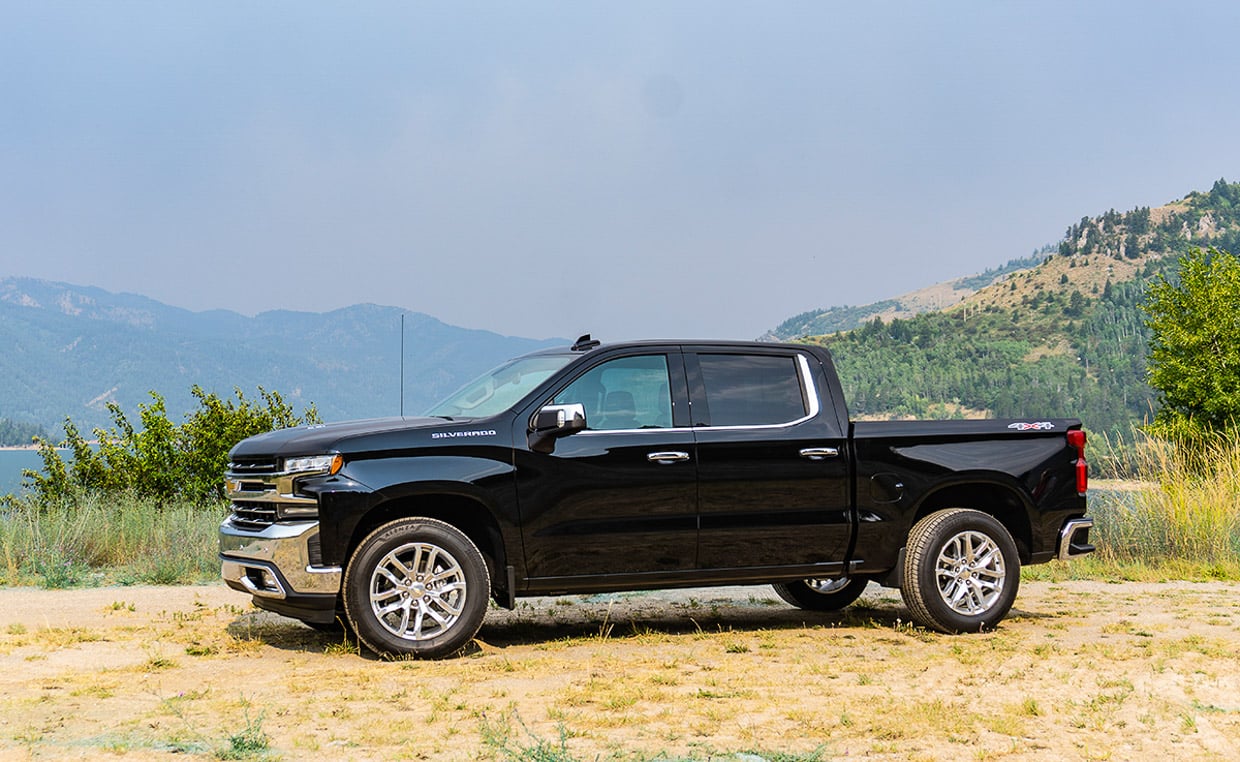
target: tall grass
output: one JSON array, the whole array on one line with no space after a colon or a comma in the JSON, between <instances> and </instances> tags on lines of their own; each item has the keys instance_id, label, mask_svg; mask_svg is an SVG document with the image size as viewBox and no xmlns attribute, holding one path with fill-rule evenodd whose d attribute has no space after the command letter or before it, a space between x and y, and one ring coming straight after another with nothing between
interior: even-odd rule
<instances>
[{"instance_id":1,"label":"tall grass","mask_svg":"<svg viewBox=\"0 0 1240 762\"><path fill-rule=\"evenodd\" d=\"M1172 442L1138 435L1136 442L1120 450L1103 448L1118 474L1134 477L1130 483L1105 487L1091 496L1090 511L1096 522L1090 537L1099 550L1086 568L1091 576L1219 578L1240 579L1240 441L1227 437L1195 442Z\"/></svg>"},{"instance_id":2,"label":"tall grass","mask_svg":"<svg viewBox=\"0 0 1240 762\"><path fill-rule=\"evenodd\" d=\"M226 508L222 501L217 508L205 508L186 502L157 504L150 499L93 494L72 505L39 505L33 500L15 500L0 508L0 583L8 585L39 585L47 587L68 587L96 584L180 584L218 579L217 532Z\"/></svg>"}]
</instances>

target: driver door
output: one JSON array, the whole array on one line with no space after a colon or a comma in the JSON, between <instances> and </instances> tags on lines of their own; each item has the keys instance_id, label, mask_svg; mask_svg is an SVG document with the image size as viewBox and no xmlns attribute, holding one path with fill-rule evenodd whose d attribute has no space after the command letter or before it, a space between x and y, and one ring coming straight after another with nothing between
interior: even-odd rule
<instances>
[{"instance_id":1,"label":"driver door","mask_svg":"<svg viewBox=\"0 0 1240 762\"><path fill-rule=\"evenodd\" d=\"M603 575L634 575L692 569L696 566L697 530L697 472L693 432L688 426L688 401L683 364L679 351L643 351L604 358L569 381L547 401L552 404L582 404L586 412L586 430L558 439L549 455L517 449L518 493L528 576L534 588L558 586L555 580ZM576 584L588 586L588 580L578 579Z\"/></svg>"}]
</instances>

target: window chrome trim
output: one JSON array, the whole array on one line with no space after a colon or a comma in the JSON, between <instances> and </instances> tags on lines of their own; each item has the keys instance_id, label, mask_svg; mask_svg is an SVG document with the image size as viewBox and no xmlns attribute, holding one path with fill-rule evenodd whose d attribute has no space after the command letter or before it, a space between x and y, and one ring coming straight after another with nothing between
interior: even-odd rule
<instances>
[{"instance_id":1,"label":"window chrome trim","mask_svg":"<svg viewBox=\"0 0 1240 762\"><path fill-rule=\"evenodd\" d=\"M770 429L787 429L817 418L821 411L821 404L809 361L805 354L798 352L795 356L797 361L802 392L807 403L808 413L800 418L781 423L720 426L705 426L603 430L588 428L573 436L626 433L679 433L701 431L748 431Z\"/></svg>"},{"instance_id":2,"label":"window chrome trim","mask_svg":"<svg viewBox=\"0 0 1240 762\"><path fill-rule=\"evenodd\" d=\"M696 429L692 427L676 427L658 428L648 427L650 428L628 429L586 429L572 435L573 437L593 435L623 434L678 433L688 433L692 432Z\"/></svg>"}]
</instances>

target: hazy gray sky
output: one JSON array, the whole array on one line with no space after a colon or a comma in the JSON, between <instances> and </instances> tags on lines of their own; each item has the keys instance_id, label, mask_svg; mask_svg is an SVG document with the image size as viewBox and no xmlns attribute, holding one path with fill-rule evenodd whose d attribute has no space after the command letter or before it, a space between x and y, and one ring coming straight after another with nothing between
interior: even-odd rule
<instances>
[{"instance_id":1,"label":"hazy gray sky","mask_svg":"<svg viewBox=\"0 0 1240 762\"><path fill-rule=\"evenodd\" d=\"M864 303L995 266L1057 240L1080 216L1164 203L1222 178L1240 179L1240 2L547 3L56 2L7 0L0 4L0 275L30 276L143 294L191 310L226 308L249 314L275 308L324 311L365 301L403 307L459 325L533 337L593 334L608 339L650 336L753 337L796 313L822 306Z\"/></svg>"}]
</instances>

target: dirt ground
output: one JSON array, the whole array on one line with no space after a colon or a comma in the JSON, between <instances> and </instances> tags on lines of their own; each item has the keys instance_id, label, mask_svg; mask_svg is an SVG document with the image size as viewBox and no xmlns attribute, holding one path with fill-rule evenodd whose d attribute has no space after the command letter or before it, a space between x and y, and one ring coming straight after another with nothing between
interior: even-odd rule
<instances>
[{"instance_id":1,"label":"dirt ground","mask_svg":"<svg viewBox=\"0 0 1240 762\"><path fill-rule=\"evenodd\" d=\"M950 638L910 627L898 594L872 585L860 602L839 615L814 614L787 607L767 588L727 588L605 596L527 599L513 613L493 608L474 648L460 658L436 662L385 662L361 654L338 633L322 633L250 607L247 597L220 586L95 588L61 591L0 588L0 759L89 759L186 757L317 759L520 759L543 749L566 750L573 759L752 759L816 751L821 759L1232 760L1240 758L1240 584L1025 582L1011 617L994 632Z\"/></svg>"}]
</instances>

